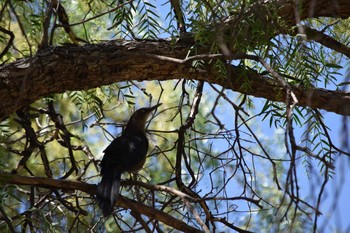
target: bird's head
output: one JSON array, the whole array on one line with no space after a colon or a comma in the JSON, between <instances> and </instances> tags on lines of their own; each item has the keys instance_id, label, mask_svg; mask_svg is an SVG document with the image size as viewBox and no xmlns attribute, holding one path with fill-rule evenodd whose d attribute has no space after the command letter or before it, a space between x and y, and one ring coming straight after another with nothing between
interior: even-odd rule
<instances>
[{"instance_id":1,"label":"bird's head","mask_svg":"<svg viewBox=\"0 0 350 233\"><path fill-rule=\"evenodd\" d=\"M144 132L145 128L146 122L151 113L161 105L163 103L160 103L158 104L148 108L142 108L134 112L129 121L126 127L125 131L131 131L129 130Z\"/></svg>"}]
</instances>

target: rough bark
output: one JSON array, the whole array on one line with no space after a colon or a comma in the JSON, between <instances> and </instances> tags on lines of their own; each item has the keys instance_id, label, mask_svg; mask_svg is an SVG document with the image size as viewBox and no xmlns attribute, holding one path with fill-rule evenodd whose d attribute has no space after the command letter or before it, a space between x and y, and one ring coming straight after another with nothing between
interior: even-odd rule
<instances>
[{"instance_id":1,"label":"rough bark","mask_svg":"<svg viewBox=\"0 0 350 233\"><path fill-rule=\"evenodd\" d=\"M111 42L103 44L81 46L65 46L48 49L39 53L35 57L22 59L0 68L0 120L4 119L17 110L24 107L41 98L53 93L61 93L68 90L83 90L128 80L160 80L160 81L173 79L186 78L205 81L221 85L231 90L274 101L285 101L285 94L282 87L273 80L252 71L247 71L231 65L230 77L226 79L220 79L215 69L209 65L205 69L196 69L192 67L191 61L181 60L186 57L187 51L191 45L186 42L180 42L175 45L168 41L162 40L161 41L135 42ZM300 106L308 106L312 108L317 108L343 115L350 115L350 94L339 91L333 91L315 88L292 87L298 98ZM243 74L247 75L251 88L242 89L243 78L241 78Z\"/></svg>"},{"instance_id":2,"label":"rough bark","mask_svg":"<svg viewBox=\"0 0 350 233\"><path fill-rule=\"evenodd\" d=\"M196 79L218 84L235 91L275 101L285 101L283 90L277 83L249 70L248 78L252 88L243 90L241 86L241 75L243 71L239 68L232 66L231 76L224 80L219 79L215 69L209 66L204 70L191 68L191 62L182 61L193 44L184 40L173 45L167 41L158 41L128 42L124 41L105 43L95 45L51 47L30 58L25 58L4 66L0 66L0 120L4 119L17 110L24 107L41 98L53 93L59 93L69 90L84 90L121 81L132 80L164 80L184 78ZM258 1L246 14L254 16L254 20L268 28L275 27L274 35L287 33L294 34L283 30L294 25L300 20L315 17L323 17L346 18L350 16L350 0L303 0L299 1L279 0L271 0L269 1ZM304 89L300 87L293 87L299 101L299 106L308 106L312 108L317 108L343 115L350 115L349 93L327 90L316 88ZM305 32L311 39L340 53L350 56L349 48L321 32L306 28ZM240 21L233 17L224 21L227 28L234 28ZM284 28L280 28L278 17L284 20ZM249 24L245 30L249 32Z\"/></svg>"},{"instance_id":3,"label":"rough bark","mask_svg":"<svg viewBox=\"0 0 350 233\"><path fill-rule=\"evenodd\" d=\"M296 1L286 0L275 1L280 11L277 13L281 16L285 18L289 17L288 18L294 21L297 17L295 13L297 8L300 12L299 16L301 20L308 19L306 18L311 18L328 17L341 18L345 19L349 17L350 7L350 1L346 0L300 0ZM273 1L268 1L271 2L273 5Z\"/></svg>"}]
</instances>

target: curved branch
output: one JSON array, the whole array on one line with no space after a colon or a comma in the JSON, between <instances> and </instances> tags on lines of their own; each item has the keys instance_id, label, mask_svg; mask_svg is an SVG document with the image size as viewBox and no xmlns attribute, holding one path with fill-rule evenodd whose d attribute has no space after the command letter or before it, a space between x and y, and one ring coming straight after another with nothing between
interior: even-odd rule
<instances>
[{"instance_id":1,"label":"curved branch","mask_svg":"<svg viewBox=\"0 0 350 233\"><path fill-rule=\"evenodd\" d=\"M13 32L6 29L0 26L0 32L2 32L10 36L9 42L7 44L2 52L1 51L0 58L1 58L5 55L13 44L13 43L15 36Z\"/></svg>"},{"instance_id":2,"label":"curved branch","mask_svg":"<svg viewBox=\"0 0 350 233\"><path fill-rule=\"evenodd\" d=\"M0 179L1 183L4 183L20 185L27 185L46 188L50 189L73 190L78 190L82 191L91 195L95 195L96 191L97 185L84 183L84 182L72 180L60 180L48 178L40 177L28 177L10 173L0 172ZM150 219L156 219L171 227L183 232L191 232L198 233L203 232L193 227L161 211L119 195L117 205L123 208L131 210L147 216Z\"/></svg>"},{"instance_id":3,"label":"curved branch","mask_svg":"<svg viewBox=\"0 0 350 233\"><path fill-rule=\"evenodd\" d=\"M187 36L183 35L175 46L169 40L133 42L127 41L113 42L95 45L87 45L83 47L71 47L67 46L52 48L42 51L33 57L19 60L6 66L0 66L0 121L4 119L17 110L24 107L41 98L53 93L59 93L69 90L84 90L127 80L160 80L178 79L183 77L215 83L232 90L274 101L285 102L285 95L281 95L281 87L272 80L265 78L257 73L249 71L248 79L252 87L248 90L242 90L239 77L247 71L237 67L231 66L232 73L228 80L220 80L215 69L209 66L204 70L196 69L191 66L190 62L198 59L202 59L206 56L211 59L212 55L203 55L189 59L184 59L193 44L187 40L181 40ZM274 34L286 33L296 23L295 8L293 1L286 0L268 1L254 3L245 14L253 17L257 22L270 28L274 28ZM297 96L299 101L298 105L321 109L343 115L350 115L349 95L344 92L312 88L306 90L301 87L292 87L293 91ZM350 17L350 0L320 0L316 1L302 0L298 3L298 20L315 17L323 17L346 18ZM349 57L349 48L336 41L313 29L305 29L310 39L314 40ZM225 20L226 29L235 27L236 17L232 16ZM278 17L285 21L285 28L281 28ZM269 9L275 9L277 14L272 14ZM213 59L220 59L220 55Z\"/></svg>"},{"instance_id":4,"label":"curved branch","mask_svg":"<svg viewBox=\"0 0 350 233\"><path fill-rule=\"evenodd\" d=\"M346 0L300 0L296 1L284 0L268 0L264 1L257 1L248 8L248 10L238 17L234 14L224 20L225 30L229 31L239 27L244 36L241 39L249 38L249 44L259 44L264 39L261 34L255 35L254 25L261 25L260 31L266 32L267 34L265 39L269 40L274 37L281 34L288 34L293 36L298 33L306 34L307 38L345 55L350 58L350 50L346 45L327 35L321 32L303 25L302 24L303 20L322 17L326 17L346 19L350 17L350 1ZM242 22L241 18L249 19L249 22ZM235 39L235 32L233 35L230 40ZM290 29L295 28L295 30Z\"/></svg>"},{"instance_id":5,"label":"curved branch","mask_svg":"<svg viewBox=\"0 0 350 233\"><path fill-rule=\"evenodd\" d=\"M350 7L350 1L346 0L297 0L298 7L300 20L304 20L308 18L331 17L336 18L340 18L345 19L349 17ZM286 0L282 0L274 1L269 0L267 1L260 1L264 3L256 4L260 7L267 5L271 6L275 5L278 10L278 15L286 20L289 20L295 24L295 17L296 19L295 12L295 1Z\"/></svg>"},{"instance_id":6,"label":"curved branch","mask_svg":"<svg viewBox=\"0 0 350 233\"><path fill-rule=\"evenodd\" d=\"M307 37L307 39L312 40L321 44L326 47L343 54L350 58L350 48L345 45L341 43L335 39L327 35L322 32L306 26L302 26Z\"/></svg>"},{"instance_id":7,"label":"curved branch","mask_svg":"<svg viewBox=\"0 0 350 233\"><path fill-rule=\"evenodd\" d=\"M205 81L223 86L228 89L250 95L274 101L285 102L285 95L283 95L283 87L273 80L253 71L249 71L239 67L231 66L228 79L219 79L217 70L208 64L205 69L192 67L191 62L180 62L186 56L191 44L182 41L172 46L171 41L160 40L143 42L132 41L111 42L93 45L88 45L80 47L73 46L51 47L42 51L33 57L21 59L8 65L0 66L0 121L4 119L17 110L27 106L39 99L53 93L61 93L68 90L85 90L117 82L132 80L144 81L149 80L157 80L161 81L175 79L186 78ZM306 89L301 86L291 86L299 101L298 105L321 109L343 115L350 115L350 94L342 91L332 91L319 88L312 88ZM251 88L242 89L242 76L246 76ZM177 59L161 59L166 56ZM198 59L205 59L201 55ZM212 54L207 56L212 58Z\"/></svg>"}]
</instances>

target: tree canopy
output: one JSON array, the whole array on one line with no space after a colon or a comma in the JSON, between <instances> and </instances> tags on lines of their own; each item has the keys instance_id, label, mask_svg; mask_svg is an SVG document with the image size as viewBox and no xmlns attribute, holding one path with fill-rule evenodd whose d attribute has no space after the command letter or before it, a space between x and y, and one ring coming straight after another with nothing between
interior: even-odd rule
<instances>
[{"instance_id":1,"label":"tree canopy","mask_svg":"<svg viewBox=\"0 0 350 233\"><path fill-rule=\"evenodd\" d=\"M349 133L350 97L348 90L350 73L346 71L350 55L350 0L253 0L219 1L205 0L183 1L176 0L164 1L113 1L3 0L0 4L0 163L2 170L0 174L0 231L20 232L114 232L118 231L145 232L288 232L309 232L326 231L322 205L329 180L347 175L336 169L337 160L350 157ZM124 174L121 193L116 203L113 216L104 219L97 206L95 197L103 151L113 139L121 133L129 117L135 109L163 102L146 126L150 147L146 165L138 174ZM331 128L336 124L327 119L332 116L342 128L339 132Z\"/></svg>"}]
</instances>

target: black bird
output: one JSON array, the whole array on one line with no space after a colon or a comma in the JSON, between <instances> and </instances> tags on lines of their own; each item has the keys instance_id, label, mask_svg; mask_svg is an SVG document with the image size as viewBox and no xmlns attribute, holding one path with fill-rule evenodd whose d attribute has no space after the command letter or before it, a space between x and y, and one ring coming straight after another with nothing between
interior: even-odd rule
<instances>
[{"instance_id":1,"label":"black bird","mask_svg":"<svg viewBox=\"0 0 350 233\"><path fill-rule=\"evenodd\" d=\"M155 110L161 103L149 108L142 108L133 113L126 126L126 127L121 136L113 140L109 146L104 151L104 156L101 162L101 171L102 179L97 188L97 200L100 208L104 216L108 216L112 213L113 205L119 194L121 175L124 172L135 172L141 169L145 162L148 149L148 141L146 137L145 130L146 121L153 110Z\"/></svg>"}]
</instances>

